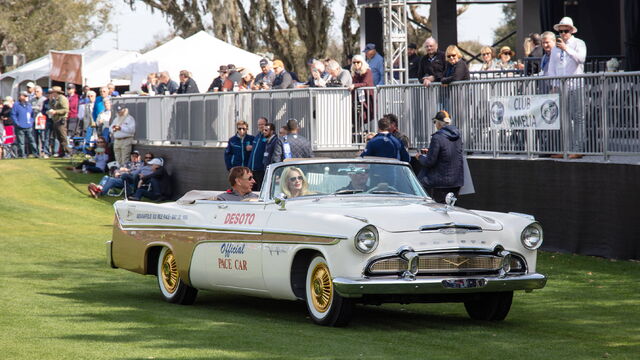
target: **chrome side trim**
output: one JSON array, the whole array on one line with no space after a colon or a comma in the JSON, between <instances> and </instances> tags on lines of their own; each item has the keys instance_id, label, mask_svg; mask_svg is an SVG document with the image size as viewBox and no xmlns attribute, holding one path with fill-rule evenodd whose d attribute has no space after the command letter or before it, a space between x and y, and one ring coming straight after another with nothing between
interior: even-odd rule
<instances>
[{"instance_id":1,"label":"chrome side trim","mask_svg":"<svg viewBox=\"0 0 640 360\"><path fill-rule=\"evenodd\" d=\"M491 277L418 277L409 281L398 277L384 279L348 278L334 278L333 283L338 293L344 297L356 298L369 294L373 295L378 294L444 294L492 292L522 290L529 291L542 288L546 285L547 279L544 275L537 273L524 275L510 276L502 278L497 276ZM464 286L456 287L451 284L477 284L477 286Z\"/></svg>"}]
</instances>

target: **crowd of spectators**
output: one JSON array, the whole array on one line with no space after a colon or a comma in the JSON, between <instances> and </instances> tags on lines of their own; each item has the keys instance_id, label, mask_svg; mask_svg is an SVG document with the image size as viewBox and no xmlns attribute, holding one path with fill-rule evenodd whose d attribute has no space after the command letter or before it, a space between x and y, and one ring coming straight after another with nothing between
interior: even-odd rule
<instances>
[{"instance_id":1,"label":"crowd of spectators","mask_svg":"<svg viewBox=\"0 0 640 360\"><path fill-rule=\"evenodd\" d=\"M96 198L108 193L114 188L127 189L131 199L138 200L142 198L161 199L171 194L163 160L146 154L143 162L137 152L131 152L135 130L135 120L121 104L112 110L111 99L120 95L112 83L101 87L98 94L86 86L78 93L74 84L66 84L66 94L60 86L53 86L47 91L29 81L16 102L7 95L0 112L0 134L1 138L0 157L61 157L68 158L74 148L89 157L69 170L73 171L108 174L101 184L90 184L89 190ZM251 91L319 87L340 87L352 90L384 85L384 58L376 51L376 44L365 45L363 53L351 56L349 65L343 67L334 59L311 59L307 62L309 75L305 81L300 81L296 73L287 71L282 60L260 59L261 72L255 76L246 69L231 64L219 66L218 75L207 88L207 92L234 91ZM573 35L578 31L571 18L566 17L553 27L560 35L548 31L541 34L532 34L525 43L525 54L540 60L535 63L525 64L515 60L515 52L508 46L501 47L496 56L493 48L486 46L481 48L482 70L523 70L528 73L552 76L580 74L584 72L587 45ZM299 123L292 118L276 134L276 126L262 116L257 122L258 134L254 136L248 134L249 124L243 120L235 123L237 133L229 139L224 158L227 170L243 167L252 172L251 185L254 190L259 188L263 180L265 166L291 158L307 158L313 156L310 141L298 134ZM457 45L448 45L444 51L440 50L437 40L429 36L424 42L425 55L419 56L416 44L409 44L409 73L425 86L435 83L449 84L453 82L470 79L470 69ZM408 161L408 138L397 130L397 118L391 113L378 120L378 133L366 135L368 142L362 156L383 156ZM179 73L179 82L172 80L169 72L150 73L141 88L144 95L192 94L201 92L188 69ZM368 113L367 104L372 104L373 90L365 90L355 95L362 104L361 113ZM571 113L579 113L579 108Z\"/></svg>"}]
</instances>

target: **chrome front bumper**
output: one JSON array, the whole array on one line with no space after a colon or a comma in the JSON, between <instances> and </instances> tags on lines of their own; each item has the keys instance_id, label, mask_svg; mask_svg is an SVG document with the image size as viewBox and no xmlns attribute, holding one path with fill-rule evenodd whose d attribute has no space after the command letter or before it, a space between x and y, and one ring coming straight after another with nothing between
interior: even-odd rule
<instances>
[{"instance_id":1,"label":"chrome front bumper","mask_svg":"<svg viewBox=\"0 0 640 360\"><path fill-rule=\"evenodd\" d=\"M443 294L466 293L498 292L518 290L531 290L543 288L547 280L545 276L538 273L532 274L502 277L463 277L459 278L451 277L436 277L422 278L418 277L414 280L398 278L372 279L364 279L334 278L333 283L336 290L342 297L359 297L370 294L404 294L408 295L423 294Z\"/></svg>"}]
</instances>

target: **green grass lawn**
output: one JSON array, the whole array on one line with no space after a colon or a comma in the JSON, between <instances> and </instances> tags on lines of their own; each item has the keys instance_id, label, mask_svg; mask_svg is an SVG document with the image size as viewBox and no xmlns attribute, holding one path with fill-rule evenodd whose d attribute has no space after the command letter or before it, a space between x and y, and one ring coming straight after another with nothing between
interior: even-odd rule
<instances>
[{"instance_id":1,"label":"green grass lawn","mask_svg":"<svg viewBox=\"0 0 640 360\"><path fill-rule=\"evenodd\" d=\"M502 323L487 323L469 320L462 304L431 304L358 306L350 326L346 328L317 327L307 318L304 304L206 292L200 292L194 306L182 306L165 303L160 299L155 279L106 266L104 242L110 239L113 217L112 198L96 200L87 195L87 182L99 180L100 176L77 174L64 170L64 160L0 160L0 359L392 359L640 359L640 263L552 253L540 253L538 270L550 277L547 287L529 294L517 291L510 315Z\"/></svg>"}]
</instances>

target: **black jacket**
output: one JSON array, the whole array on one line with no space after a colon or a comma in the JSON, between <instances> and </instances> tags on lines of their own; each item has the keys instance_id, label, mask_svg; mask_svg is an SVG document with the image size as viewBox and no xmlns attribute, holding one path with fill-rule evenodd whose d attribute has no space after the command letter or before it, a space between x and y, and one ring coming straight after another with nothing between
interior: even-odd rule
<instances>
[{"instance_id":1,"label":"black jacket","mask_svg":"<svg viewBox=\"0 0 640 360\"><path fill-rule=\"evenodd\" d=\"M444 52L439 50L435 55L431 58L427 55L422 56L419 61L417 77L421 82L424 77L430 76L434 76L436 82L440 82L444 74L445 68L447 63L446 58Z\"/></svg>"},{"instance_id":2,"label":"black jacket","mask_svg":"<svg viewBox=\"0 0 640 360\"><path fill-rule=\"evenodd\" d=\"M160 187L159 192L162 196L166 198L170 198L172 194L172 190L171 185L170 178L166 171L164 167L160 167L155 171L148 175L142 177L143 183L147 183L152 179L150 178L155 178L160 181ZM157 189L152 189L152 191L158 193Z\"/></svg>"},{"instance_id":3,"label":"black jacket","mask_svg":"<svg viewBox=\"0 0 640 360\"><path fill-rule=\"evenodd\" d=\"M180 83L179 87L177 91L178 94L184 94L199 93L199 90L197 85L193 78L189 78L185 83Z\"/></svg>"},{"instance_id":4,"label":"black jacket","mask_svg":"<svg viewBox=\"0 0 640 360\"><path fill-rule=\"evenodd\" d=\"M468 67L466 63L462 58L456 64L452 65L448 62L445 69L445 73L441 81L444 84L449 84L454 81L468 80L470 79L470 75Z\"/></svg>"},{"instance_id":5,"label":"black jacket","mask_svg":"<svg viewBox=\"0 0 640 360\"><path fill-rule=\"evenodd\" d=\"M459 187L463 186L464 181L463 170L463 146L459 129L452 125L447 125L432 135L428 153L419 157L419 161L421 168L418 178L425 187L432 188L442 188Z\"/></svg>"}]
</instances>

